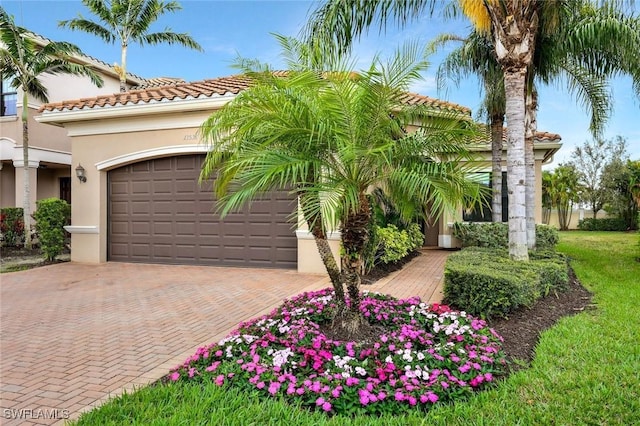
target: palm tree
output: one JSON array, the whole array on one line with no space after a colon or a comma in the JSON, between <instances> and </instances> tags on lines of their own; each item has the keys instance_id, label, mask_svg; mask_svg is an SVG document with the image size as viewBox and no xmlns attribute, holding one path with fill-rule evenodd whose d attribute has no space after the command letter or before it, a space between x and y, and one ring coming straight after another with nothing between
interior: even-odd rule
<instances>
[{"instance_id":1,"label":"palm tree","mask_svg":"<svg viewBox=\"0 0 640 426\"><path fill-rule=\"evenodd\" d=\"M466 179L468 167L459 165L464 138L472 135L470 120L458 114L433 115L434 111L424 106L403 106L402 100L410 83L416 80L427 64L415 44L405 47L386 65L377 60L366 72L354 73L345 61L333 61L329 71L323 71L297 48L305 45L280 39L287 57L302 59L289 64L290 71L284 74L271 72L269 67L241 60L237 64L253 81L253 85L211 116L201 127L201 134L211 147L200 177L204 179L218 173L214 185L222 204L223 215L265 192L278 188L289 188L298 195L303 218L314 238L340 304L336 319L345 331L352 332L361 325L362 319L358 313L360 276L372 215L368 192L375 187L383 188L404 218L410 217L430 203L433 216L465 200L476 201L479 197L479 185ZM341 234L341 271L335 261L326 241L327 231L340 228ZM424 123L422 129L411 135L405 134L404 127L421 119Z\"/></svg>"},{"instance_id":2,"label":"palm tree","mask_svg":"<svg viewBox=\"0 0 640 426\"><path fill-rule=\"evenodd\" d=\"M445 34L437 37L431 45L434 50L449 42L462 42L462 45L450 52L438 68L437 79L439 87L444 86L444 80L449 77L458 85L461 78L476 74L481 81L483 90L485 94L479 115L486 117L489 124L492 153L492 201L491 206L493 222L502 222L502 156L505 109L504 82L502 71L495 57L495 53L489 39L474 31L466 38Z\"/></svg>"},{"instance_id":3,"label":"palm tree","mask_svg":"<svg viewBox=\"0 0 640 426\"><path fill-rule=\"evenodd\" d=\"M460 0L456 2L478 31L491 37L497 60L503 70L504 76L507 131L507 169L509 193L509 251L512 258L518 260L528 260L527 233L526 163L531 164L531 156L526 156L525 131L525 97L529 70L533 62L538 38L555 31L577 11L590 7L596 20L600 11L583 0L566 0L555 2L540 0ZM426 13L428 8L432 14L437 2L433 0L421 0L402 2L362 2L350 0L330 0L315 11L305 33L310 43L324 46L325 52L334 49L341 51L347 50L355 38L376 21L384 28L387 18L394 18L400 26ZM576 53L580 52L582 59L580 63L593 65L590 69L600 69L603 75L626 73L633 76L636 92L640 90L638 63L635 52L638 42L637 19L631 18L624 25L611 22L611 17L627 19L617 10L616 4L604 6L607 15L598 29L606 31L594 30L595 26L588 22L568 37L566 41ZM533 217L532 205L529 212L530 222ZM529 121L535 123L535 117L531 116ZM622 52L623 59L617 57ZM622 46L617 49L618 41Z\"/></svg>"},{"instance_id":4,"label":"palm tree","mask_svg":"<svg viewBox=\"0 0 640 426\"><path fill-rule=\"evenodd\" d=\"M168 12L174 12L182 8L177 1L143 0L81 0L91 13L98 17L98 21L86 19L80 14L76 18L59 22L59 26L88 33L98 37L108 44L112 44L119 40L121 47L121 62L118 68L120 80L120 92L126 92L126 66L127 50L130 43L135 42L141 46L148 45L154 45L162 43L177 44L203 52L202 47L186 33L174 33L168 28L161 32L149 33L150 27L160 16Z\"/></svg>"},{"instance_id":5,"label":"palm tree","mask_svg":"<svg viewBox=\"0 0 640 426\"><path fill-rule=\"evenodd\" d=\"M507 174L509 193L509 252L512 259L519 260L528 260L526 224L525 174L525 92L526 74L532 60L538 29L538 15L541 10L549 10L550 15L557 4L536 0L510 0L494 1L458 0L461 9L479 31L491 35L498 62L503 70L504 76L507 131ZM348 49L354 39L376 20L384 27L387 17L393 17L401 25L422 15L430 8L432 13L437 0L395 2L370 2L330 0L315 11L306 32L311 43L325 45L325 52L334 49L341 51Z\"/></svg>"},{"instance_id":6,"label":"palm tree","mask_svg":"<svg viewBox=\"0 0 640 426\"><path fill-rule=\"evenodd\" d=\"M32 96L44 102L48 102L48 95L47 88L41 83L40 78L46 74L52 75L63 74L86 76L100 88L103 82L100 76L89 68L71 61L71 57L82 54L79 48L71 44L63 42L50 42L40 48L33 39L34 35L24 28L17 26L12 16L8 15L4 9L0 7L0 40L2 44L0 48L0 74L4 78L8 78L12 87L21 90L23 94L21 115L23 132L24 190L23 206L25 237L25 247L31 249L31 216L29 166L28 96Z\"/></svg>"}]
</instances>

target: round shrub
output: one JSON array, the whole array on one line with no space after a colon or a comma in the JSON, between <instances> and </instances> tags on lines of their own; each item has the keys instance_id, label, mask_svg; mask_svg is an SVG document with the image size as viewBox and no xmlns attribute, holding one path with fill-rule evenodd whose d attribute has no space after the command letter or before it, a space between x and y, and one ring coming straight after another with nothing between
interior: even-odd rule
<instances>
[{"instance_id":1,"label":"round shrub","mask_svg":"<svg viewBox=\"0 0 640 426\"><path fill-rule=\"evenodd\" d=\"M305 293L288 300L268 315L246 322L219 343L200 348L182 364L174 368L166 377L166 381L211 381L220 386L233 386L248 390L256 390L265 397L281 397L299 402L308 408L334 414L358 415L365 414L400 413L417 409L427 410L435 403L454 401L467 396L493 382L496 376L504 372L505 360L501 347L501 338L481 320L436 304L430 306L415 298L398 300L386 295L363 292L360 311L377 332L360 342L336 340L330 337L330 323L336 308L332 288Z\"/></svg>"},{"instance_id":2,"label":"round shrub","mask_svg":"<svg viewBox=\"0 0 640 426\"><path fill-rule=\"evenodd\" d=\"M36 229L38 234L42 252L47 260L54 260L57 255L61 254L64 248L64 243L65 231L63 227L68 223L70 216L70 206L66 201L56 198L50 198L41 200L37 202L37 209L34 216L36 220Z\"/></svg>"}]
</instances>

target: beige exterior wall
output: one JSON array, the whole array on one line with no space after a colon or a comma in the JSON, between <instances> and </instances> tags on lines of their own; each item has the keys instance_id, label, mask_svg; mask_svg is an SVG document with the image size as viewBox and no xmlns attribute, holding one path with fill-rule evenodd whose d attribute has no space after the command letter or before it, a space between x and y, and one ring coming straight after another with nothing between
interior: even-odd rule
<instances>
[{"instance_id":1,"label":"beige exterior wall","mask_svg":"<svg viewBox=\"0 0 640 426\"><path fill-rule=\"evenodd\" d=\"M8 163L3 163L0 172L0 207L12 207L16 206L15 199L15 169L12 164Z\"/></svg>"},{"instance_id":2,"label":"beige exterior wall","mask_svg":"<svg viewBox=\"0 0 640 426\"><path fill-rule=\"evenodd\" d=\"M54 102L91 97L104 94L120 93L118 78L101 72L100 75L103 79L103 87L99 88L93 84L88 77L68 75L43 75L40 80L48 89L49 102ZM28 103L40 106L41 102L34 99L30 98Z\"/></svg>"},{"instance_id":3,"label":"beige exterior wall","mask_svg":"<svg viewBox=\"0 0 640 426\"><path fill-rule=\"evenodd\" d=\"M311 234L305 230L298 230L296 233L298 237L298 271L304 273L308 273L327 274L326 269L318 251L317 245ZM329 245L339 267L340 265L340 238L338 233L329 237Z\"/></svg>"},{"instance_id":4,"label":"beige exterior wall","mask_svg":"<svg viewBox=\"0 0 640 426\"><path fill-rule=\"evenodd\" d=\"M70 168L44 169L39 167L38 175L37 200L48 198L58 198L60 195L60 178L70 176Z\"/></svg>"}]
</instances>

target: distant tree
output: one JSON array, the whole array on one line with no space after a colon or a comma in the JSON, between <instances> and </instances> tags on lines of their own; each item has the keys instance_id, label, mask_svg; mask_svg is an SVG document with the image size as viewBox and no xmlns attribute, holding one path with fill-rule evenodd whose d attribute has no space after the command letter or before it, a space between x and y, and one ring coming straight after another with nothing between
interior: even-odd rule
<instances>
[{"instance_id":1,"label":"distant tree","mask_svg":"<svg viewBox=\"0 0 640 426\"><path fill-rule=\"evenodd\" d=\"M548 193L552 203L557 210L560 230L568 230L570 224L573 207L580 199L581 186L579 180L579 174L573 164L569 163L565 164L560 164L549 176L549 182Z\"/></svg>"},{"instance_id":2,"label":"distant tree","mask_svg":"<svg viewBox=\"0 0 640 426\"><path fill-rule=\"evenodd\" d=\"M33 39L33 34L24 28L16 25L12 16L8 15L4 9L0 6L0 40L2 44L0 48L0 73L2 77L9 80L12 87L23 92L22 107L23 140L24 184L23 207L24 216L25 247L31 249L31 195L29 172L29 140L28 117L28 97L31 96L43 102L48 102L48 90L39 79L44 75L70 74L89 77L91 81L99 87L103 84L102 78L89 68L71 61L72 56L82 54L77 46L63 42L50 42L44 46L38 46Z\"/></svg>"},{"instance_id":3,"label":"distant tree","mask_svg":"<svg viewBox=\"0 0 640 426\"><path fill-rule=\"evenodd\" d=\"M595 139L591 141L587 141L581 146L576 147L572 154L572 162L575 166L578 172L580 181L582 188L581 197L581 201L587 204L593 211L593 218L596 218L597 212L603 208L606 203L610 202L613 195L612 191L606 187L606 182L608 178L605 173L608 165L615 161L620 161L624 159L626 151L626 141L622 136L618 136L612 140Z\"/></svg>"},{"instance_id":4,"label":"distant tree","mask_svg":"<svg viewBox=\"0 0 640 426\"><path fill-rule=\"evenodd\" d=\"M77 18L58 22L59 26L88 33L97 36L106 43L112 44L119 40L121 47L121 62L118 68L120 80L120 92L126 92L126 67L127 49L131 41L143 46L147 44L154 45L162 43L177 44L203 52L202 47L186 33L173 33L169 27L161 32L149 33L151 25L162 15L168 12L174 12L182 9L177 1L141 0L81 0L91 13L98 17L98 21L85 19L80 13Z\"/></svg>"},{"instance_id":5,"label":"distant tree","mask_svg":"<svg viewBox=\"0 0 640 426\"><path fill-rule=\"evenodd\" d=\"M634 230L638 229L638 215L640 207L638 204L637 196L640 186L640 160L631 161L629 160L625 162L621 161L615 161L608 165L606 173L608 178L606 182L608 189L614 193L613 199L606 207L608 213L618 216L624 220L629 230Z\"/></svg>"}]
</instances>

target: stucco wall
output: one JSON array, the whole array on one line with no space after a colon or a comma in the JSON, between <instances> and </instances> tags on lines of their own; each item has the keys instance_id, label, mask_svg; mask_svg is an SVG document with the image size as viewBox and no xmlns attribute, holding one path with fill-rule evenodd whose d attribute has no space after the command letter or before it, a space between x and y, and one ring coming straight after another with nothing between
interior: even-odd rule
<instances>
[{"instance_id":1,"label":"stucco wall","mask_svg":"<svg viewBox=\"0 0 640 426\"><path fill-rule=\"evenodd\" d=\"M12 164L8 163L3 163L0 172L0 208L9 207L15 207L15 169Z\"/></svg>"},{"instance_id":2,"label":"stucco wall","mask_svg":"<svg viewBox=\"0 0 640 426\"><path fill-rule=\"evenodd\" d=\"M60 196L60 187L59 178L64 177L69 177L70 173L69 169L47 169L39 168L38 173L37 200L54 197L57 198Z\"/></svg>"},{"instance_id":3,"label":"stucco wall","mask_svg":"<svg viewBox=\"0 0 640 426\"><path fill-rule=\"evenodd\" d=\"M578 224L580 220L587 218L593 218L592 210L582 209L573 210L569 224L569 229L573 230L578 229ZM550 213L548 225L560 229L559 223L557 209L552 209ZM600 210L597 214L597 218L604 218L608 217L607 213L603 210Z\"/></svg>"}]
</instances>

